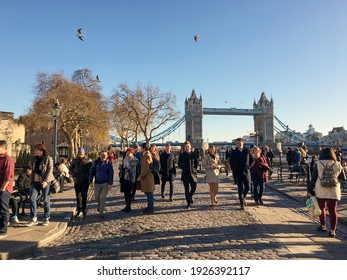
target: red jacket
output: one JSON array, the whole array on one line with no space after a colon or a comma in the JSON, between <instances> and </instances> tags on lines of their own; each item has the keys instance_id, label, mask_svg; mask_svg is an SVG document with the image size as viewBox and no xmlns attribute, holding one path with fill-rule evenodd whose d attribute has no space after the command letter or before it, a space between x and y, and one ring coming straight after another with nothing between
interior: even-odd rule
<instances>
[{"instance_id":1,"label":"red jacket","mask_svg":"<svg viewBox=\"0 0 347 280\"><path fill-rule=\"evenodd\" d=\"M11 157L5 152L4 154L0 155L0 187L1 189L4 183L5 182L9 181L9 183L6 188L6 192L7 191L11 193L13 192L14 178L14 164Z\"/></svg>"},{"instance_id":2,"label":"red jacket","mask_svg":"<svg viewBox=\"0 0 347 280\"><path fill-rule=\"evenodd\" d=\"M265 182L267 181L267 171L270 169L265 157L266 156L261 155L258 159L254 158L254 163L251 168L251 174L252 176L256 176L261 179Z\"/></svg>"}]
</instances>

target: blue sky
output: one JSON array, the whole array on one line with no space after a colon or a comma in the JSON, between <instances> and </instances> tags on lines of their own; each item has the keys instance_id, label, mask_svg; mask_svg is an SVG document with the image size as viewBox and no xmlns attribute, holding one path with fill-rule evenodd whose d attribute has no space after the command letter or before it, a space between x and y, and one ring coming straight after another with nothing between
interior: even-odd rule
<instances>
[{"instance_id":1,"label":"blue sky","mask_svg":"<svg viewBox=\"0 0 347 280\"><path fill-rule=\"evenodd\" d=\"M184 101L194 88L198 95L202 94L204 107L224 107L251 108L254 99L258 100L262 91L275 102L275 115L292 129L305 132L310 124L325 135L334 126L343 126L347 128L345 115L347 103L347 1L297 0L269 0L265 1L239 0L188 1L184 0L167 1L163 0L147 1L143 0L57 1L0 0L0 32L1 36L0 53L0 94L1 98L0 111L13 111L16 117L25 113L32 102L35 77L38 72L55 73L62 71L69 78L75 70L87 68L100 77L104 95L110 96L119 83L126 82L134 88L139 81L144 85L150 83L165 92L172 91L177 97L177 108L184 114ZM253 117L217 116L204 116L203 137L212 141L233 139L253 130ZM78 40L75 30L81 26L86 41ZM185 132L183 128L171 136L183 140ZM193 34L200 34L201 40L195 44Z\"/></svg>"}]
</instances>

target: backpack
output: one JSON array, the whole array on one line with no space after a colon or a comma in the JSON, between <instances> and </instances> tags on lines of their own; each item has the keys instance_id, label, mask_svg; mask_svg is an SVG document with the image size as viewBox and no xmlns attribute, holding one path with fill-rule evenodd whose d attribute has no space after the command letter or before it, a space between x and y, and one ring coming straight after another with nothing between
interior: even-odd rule
<instances>
[{"instance_id":1,"label":"backpack","mask_svg":"<svg viewBox=\"0 0 347 280\"><path fill-rule=\"evenodd\" d=\"M323 165L323 169L322 176L323 177L319 178L323 187L337 187L338 185L338 179L334 169L335 162L331 164L332 163L327 163L325 166L321 161L319 162Z\"/></svg>"}]
</instances>

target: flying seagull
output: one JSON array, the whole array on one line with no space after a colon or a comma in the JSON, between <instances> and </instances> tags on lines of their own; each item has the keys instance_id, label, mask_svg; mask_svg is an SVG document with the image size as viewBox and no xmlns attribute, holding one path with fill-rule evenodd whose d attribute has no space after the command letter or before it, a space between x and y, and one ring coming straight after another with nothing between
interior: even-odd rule
<instances>
[{"instance_id":1,"label":"flying seagull","mask_svg":"<svg viewBox=\"0 0 347 280\"><path fill-rule=\"evenodd\" d=\"M194 35L194 39L196 43L199 39L200 41L200 35Z\"/></svg>"},{"instance_id":2,"label":"flying seagull","mask_svg":"<svg viewBox=\"0 0 347 280\"><path fill-rule=\"evenodd\" d=\"M83 38L86 37L82 34L81 29L83 28L79 28L78 30L77 28L77 35L80 40L84 41Z\"/></svg>"},{"instance_id":3,"label":"flying seagull","mask_svg":"<svg viewBox=\"0 0 347 280\"><path fill-rule=\"evenodd\" d=\"M96 82L100 82L100 80L97 74L96 76Z\"/></svg>"}]
</instances>

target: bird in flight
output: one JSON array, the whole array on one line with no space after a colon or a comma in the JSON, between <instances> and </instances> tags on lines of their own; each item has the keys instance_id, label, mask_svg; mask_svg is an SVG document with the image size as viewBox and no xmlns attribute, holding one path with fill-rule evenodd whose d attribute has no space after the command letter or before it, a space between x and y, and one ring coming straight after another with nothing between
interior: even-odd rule
<instances>
[{"instance_id":1,"label":"bird in flight","mask_svg":"<svg viewBox=\"0 0 347 280\"><path fill-rule=\"evenodd\" d=\"M96 76L96 82L100 82L100 80L97 74Z\"/></svg>"},{"instance_id":2,"label":"bird in flight","mask_svg":"<svg viewBox=\"0 0 347 280\"><path fill-rule=\"evenodd\" d=\"M86 37L82 34L81 29L83 28L79 28L78 30L77 28L77 36L80 40L84 41L83 38Z\"/></svg>"},{"instance_id":3,"label":"bird in flight","mask_svg":"<svg viewBox=\"0 0 347 280\"><path fill-rule=\"evenodd\" d=\"M200 35L194 35L194 39L196 43L199 39L200 41Z\"/></svg>"}]
</instances>

